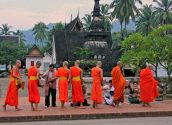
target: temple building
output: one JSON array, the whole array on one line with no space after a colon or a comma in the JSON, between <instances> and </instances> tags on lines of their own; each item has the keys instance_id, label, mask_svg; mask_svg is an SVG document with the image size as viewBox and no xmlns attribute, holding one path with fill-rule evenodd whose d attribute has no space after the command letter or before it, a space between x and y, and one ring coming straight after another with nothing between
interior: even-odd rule
<instances>
[{"instance_id":1,"label":"temple building","mask_svg":"<svg viewBox=\"0 0 172 125\"><path fill-rule=\"evenodd\" d=\"M109 54L112 53L111 49L112 43L112 39L110 30L106 32L104 28L102 16L100 12L100 8L99 1L101 0L95 0L95 3L93 11L93 18L90 26L89 31L86 31L83 26L82 22L80 19L79 15L78 13L77 17L72 20L71 21L70 23L66 25L64 30L56 32L54 36L54 40L52 44L53 62L53 63L60 64L61 64L64 60L73 61L80 58L76 57L75 52L76 48L89 48L93 55L90 59L101 60L107 62L109 59Z\"/></svg>"}]
</instances>

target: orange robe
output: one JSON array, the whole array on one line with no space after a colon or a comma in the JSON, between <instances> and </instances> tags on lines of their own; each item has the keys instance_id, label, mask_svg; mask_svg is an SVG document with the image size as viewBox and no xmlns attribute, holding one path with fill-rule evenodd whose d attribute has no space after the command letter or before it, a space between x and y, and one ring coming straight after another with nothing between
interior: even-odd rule
<instances>
[{"instance_id":1,"label":"orange robe","mask_svg":"<svg viewBox=\"0 0 172 125\"><path fill-rule=\"evenodd\" d=\"M59 67L55 74L55 76L59 77L58 85L59 95L59 100L65 102L69 101L68 100L68 81L69 71L66 69L62 67L60 69Z\"/></svg>"},{"instance_id":2,"label":"orange robe","mask_svg":"<svg viewBox=\"0 0 172 125\"><path fill-rule=\"evenodd\" d=\"M102 80L101 73L103 72L101 68L95 67L93 69L92 67L91 75L93 79L92 91L91 95L91 99L95 102L100 104L101 102L102 104L102 90L101 86Z\"/></svg>"},{"instance_id":3,"label":"orange robe","mask_svg":"<svg viewBox=\"0 0 172 125\"><path fill-rule=\"evenodd\" d=\"M39 80L37 78L37 71L36 67L32 66L31 66L28 71L28 88L29 98L29 102L34 103L39 103L40 101L40 95L38 87Z\"/></svg>"},{"instance_id":4,"label":"orange robe","mask_svg":"<svg viewBox=\"0 0 172 125\"><path fill-rule=\"evenodd\" d=\"M112 78L112 82L114 86L115 91L114 92L114 101L124 102L124 91L126 83L126 81L121 72L121 70L119 66L117 66L113 68L111 72Z\"/></svg>"},{"instance_id":5,"label":"orange robe","mask_svg":"<svg viewBox=\"0 0 172 125\"><path fill-rule=\"evenodd\" d=\"M150 68L144 68L146 69L142 69L140 73L140 97L141 101L146 102L146 103L153 102L156 97L158 97L159 93L158 92L158 81L155 80L153 76L153 74Z\"/></svg>"},{"instance_id":6,"label":"orange robe","mask_svg":"<svg viewBox=\"0 0 172 125\"><path fill-rule=\"evenodd\" d=\"M15 78L14 77L14 67L11 71L10 76L10 80L6 96L5 104L7 104L11 106L18 106L18 92L17 79ZM20 77L20 75L18 69L15 70L16 71L15 75L18 77Z\"/></svg>"},{"instance_id":7,"label":"orange robe","mask_svg":"<svg viewBox=\"0 0 172 125\"><path fill-rule=\"evenodd\" d=\"M81 69L75 66L74 66L70 68L70 72L72 81L72 101L75 102L84 102L84 100L82 88L81 73L82 72Z\"/></svg>"}]
</instances>

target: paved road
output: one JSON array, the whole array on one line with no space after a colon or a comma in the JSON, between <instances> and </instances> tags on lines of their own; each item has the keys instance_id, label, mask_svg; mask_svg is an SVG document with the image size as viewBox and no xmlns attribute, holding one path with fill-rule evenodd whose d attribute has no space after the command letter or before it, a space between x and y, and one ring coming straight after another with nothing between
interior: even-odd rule
<instances>
[{"instance_id":1,"label":"paved road","mask_svg":"<svg viewBox=\"0 0 172 125\"><path fill-rule=\"evenodd\" d=\"M150 118L132 118L126 119L128 118L118 119L107 119L103 120L105 119L99 120L100 119L96 120L81 120L65 121L48 121L34 122L12 123L0 123L0 125L19 125L17 124L24 125L172 125L172 117L157 117L153 118L149 117Z\"/></svg>"}]
</instances>

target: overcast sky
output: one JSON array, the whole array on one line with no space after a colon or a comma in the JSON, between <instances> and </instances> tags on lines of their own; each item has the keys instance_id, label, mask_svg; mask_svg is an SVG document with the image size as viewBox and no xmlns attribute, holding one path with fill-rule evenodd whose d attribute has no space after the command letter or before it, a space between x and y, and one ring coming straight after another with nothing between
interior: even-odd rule
<instances>
[{"instance_id":1,"label":"overcast sky","mask_svg":"<svg viewBox=\"0 0 172 125\"><path fill-rule=\"evenodd\" d=\"M0 0L0 25L6 23L12 26L14 30L18 29L23 30L27 29L32 28L34 24L40 21L42 21L47 24L51 22L51 23L58 22L69 22L72 14L74 18L77 14L79 8L81 18L86 14L91 12L93 10L94 0ZM107 3L109 3L113 0L100 0L100 4ZM152 0L142 0L145 5L145 3L149 4L152 3Z\"/></svg>"}]
</instances>

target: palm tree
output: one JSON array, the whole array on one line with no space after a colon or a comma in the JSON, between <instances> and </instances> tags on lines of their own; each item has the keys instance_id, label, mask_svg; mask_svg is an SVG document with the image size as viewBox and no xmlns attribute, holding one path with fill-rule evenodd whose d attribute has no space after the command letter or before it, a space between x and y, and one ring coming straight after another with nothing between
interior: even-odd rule
<instances>
[{"instance_id":1,"label":"palm tree","mask_svg":"<svg viewBox=\"0 0 172 125\"><path fill-rule=\"evenodd\" d=\"M19 37L20 41L21 42L25 42L25 38L24 40L25 36L22 31L18 30L15 32L13 32L13 35L15 35Z\"/></svg>"},{"instance_id":2,"label":"palm tree","mask_svg":"<svg viewBox=\"0 0 172 125\"><path fill-rule=\"evenodd\" d=\"M85 17L83 17L83 21L84 21L83 25L86 31L87 30L88 31L90 27L92 20L92 15L90 14L85 14Z\"/></svg>"},{"instance_id":3,"label":"palm tree","mask_svg":"<svg viewBox=\"0 0 172 125\"><path fill-rule=\"evenodd\" d=\"M110 6L107 4L101 4L100 7L100 11L102 15L103 20L105 29L105 31L109 31L111 28L111 24L110 15L110 11L109 13Z\"/></svg>"},{"instance_id":4,"label":"palm tree","mask_svg":"<svg viewBox=\"0 0 172 125\"><path fill-rule=\"evenodd\" d=\"M153 2L155 2L158 6L153 8L155 8L156 15L157 13L156 19L157 17L157 22L156 23L164 25L162 24L171 24L172 22L172 0L153 0Z\"/></svg>"},{"instance_id":5,"label":"palm tree","mask_svg":"<svg viewBox=\"0 0 172 125\"><path fill-rule=\"evenodd\" d=\"M153 31L152 30L155 26L155 14L156 14L153 10L153 9L152 5L144 5L142 9L140 9L140 14L139 14L137 19L136 22L136 30L143 33L146 37L147 36L149 32Z\"/></svg>"},{"instance_id":6,"label":"palm tree","mask_svg":"<svg viewBox=\"0 0 172 125\"><path fill-rule=\"evenodd\" d=\"M118 19L120 23L121 27L121 39L123 39L123 29L124 17L124 13L121 12L120 5L121 4L119 0L115 0L111 3L110 8L111 8L115 9L111 12L111 20Z\"/></svg>"},{"instance_id":7,"label":"palm tree","mask_svg":"<svg viewBox=\"0 0 172 125\"><path fill-rule=\"evenodd\" d=\"M47 35L46 35L48 27L42 22L40 22L36 24L35 25L32 30L35 37L35 42L41 42L43 48L43 41L46 40L47 40Z\"/></svg>"},{"instance_id":8,"label":"palm tree","mask_svg":"<svg viewBox=\"0 0 172 125\"><path fill-rule=\"evenodd\" d=\"M2 24L2 27L0 27L1 32L0 35L12 35L10 34L14 32L12 31L11 30L12 26L10 26L7 24Z\"/></svg>"},{"instance_id":9,"label":"palm tree","mask_svg":"<svg viewBox=\"0 0 172 125\"><path fill-rule=\"evenodd\" d=\"M113 1L110 6L111 8L115 8L114 9L111 14L112 19L116 18L120 21L121 25L124 23L125 29L124 27L125 31L125 36L127 36L127 32L126 27L128 24L130 20L130 17L134 22L135 20L136 13L137 14L139 13L139 9L137 8L136 3L142 4L142 1L140 0L113 0Z\"/></svg>"},{"instance_id":10,"label":"palm tree","mask_svg":"<svg viewBox=\"0 0 172 125\"><path fill-rule=\"evenodd\" d=\"M63 23L59 22L60 23L55 23L53 27L47 34L49 42L52 42L52 38L55 33L59 31L63 31L65 27Z\"/></svg>"}]
</instances>

